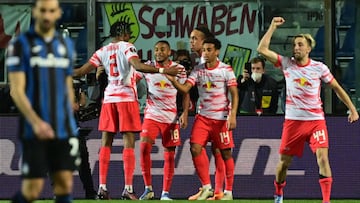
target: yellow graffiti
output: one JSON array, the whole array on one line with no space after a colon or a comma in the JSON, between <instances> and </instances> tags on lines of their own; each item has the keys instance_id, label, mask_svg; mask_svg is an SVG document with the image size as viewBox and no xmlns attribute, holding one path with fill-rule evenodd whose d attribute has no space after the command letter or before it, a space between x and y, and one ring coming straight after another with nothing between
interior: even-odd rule
<instances>
[{"instance_id":1,"label":"yellow graffiti","mask_svg":"<svg viewBox=\"0 0 360 203\"><path fill-rule=\"evenodd\" d=\"M132 3L105 3L105 8L106 14L108 18L110 26L116 22L119 21L124 21L130 24L131 32L132 32L130 41L129 42L133 43L136 41L140 34L140 28Z\"/></svg>"}]
</instances>

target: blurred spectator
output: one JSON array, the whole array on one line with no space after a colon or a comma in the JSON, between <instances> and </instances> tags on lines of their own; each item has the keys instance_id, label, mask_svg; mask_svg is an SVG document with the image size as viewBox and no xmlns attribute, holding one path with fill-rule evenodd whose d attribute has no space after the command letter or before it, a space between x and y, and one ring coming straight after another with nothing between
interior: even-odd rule
<instances>
[{"instance_id":1,"label":"blurred spectator","mask_svg":"<svg viewBox=\"0 0 360 203\"><path fill-rule=\"evenodd\" d=\"M190 54L188 50L180 49L178 50L177 50L174 57L174 61L184 66L186 70L187 76L189 75L193 68L192 62L191 61ZM198 87L194 86L190 89L189 93L190 95L190 100L189 115L194 115L196 112L196 108L199 95L198 94L197 88ZM183 110L182 107L182 95L183 94L179 93L177 95L177 107L179 115L181 114Z\"/></svg>"},{"instance_id":2,"label":"blurred spectator","mask_svg":"<svg viewBox=\"0 0 360 203\"><path fill-rule=\"evenodd\" d=\"M1 87L0 88L0 114L6 114L13 113L17 113L17 108L16 108L14 103L10 95L10 89L8 85Z\"/></svg>"},{"instance_id":3,"label":"blurred spectator","mask_svg":"<svg viewBox=\"0 0 360 203\"><path fill-rule=\"evenodd\" d=\"M265 60L260 57L257 57L252 59L244 69L242 75L238 78L239 100L239 107L240 113L257 113L258 115L265 114L276 114L278 106L278 97L277 82L272 78L269 75L265 74Z\"/></svg>"}]
</instances>

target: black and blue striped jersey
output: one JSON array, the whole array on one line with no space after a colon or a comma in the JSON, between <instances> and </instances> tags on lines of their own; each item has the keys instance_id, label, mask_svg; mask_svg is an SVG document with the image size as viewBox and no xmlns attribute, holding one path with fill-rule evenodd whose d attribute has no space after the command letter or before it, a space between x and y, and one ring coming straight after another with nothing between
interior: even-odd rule
<instances>
[{"instance_id":1,"label":"black and blue striped jersey","mask_svg":"<svg viewBox=\"0 0 360 203\"><path fill-rule=\"evenodd\" d=\"M43 120L47 122L53 127L57 139L63 139L76 135L76 125L69 97L74 95L69 95L66 82L66 78L72 75L73 71L73 62L75 57L74 46L70 38L64 38L57 31L54 38L48 40L43 38L36 33L33 27L30 30L16 37L11 43L8 48L6 64L9 72L14 72L21 71L25 73L26 77L26 94L34 110ZM31 139L35 138L31 125L25 119L21 119L21 131L20 136L24 139Z\"/></svg>"}]
</instances>

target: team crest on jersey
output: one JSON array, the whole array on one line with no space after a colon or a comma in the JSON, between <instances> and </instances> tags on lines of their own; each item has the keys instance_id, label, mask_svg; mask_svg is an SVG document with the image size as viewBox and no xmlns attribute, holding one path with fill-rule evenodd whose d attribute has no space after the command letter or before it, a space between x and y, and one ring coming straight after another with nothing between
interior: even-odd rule
<instances>
[{"instance_id":1,"label":"team crest on jersey","mask_svg":"<svg viewBox=\"0 0 360 203\"><path fill-rule=\"evenodd\" d=\"M42 47L43 46L38 45L34 45L36 46L33 46L31 50L33 52L31 53L37 54L41 51Z\"/></svg>"},{"instance_id":2,"label":"team crest on jersey","mask_svg":"<svg viewBox=\"0 0 360 203\"><path fill-rule=\"evenodd\" d=\"M154 86L160 87L162 89L166 88L170 88L172 86L164 80L159 81L161 82L154 83Z\"/></svg>"},{"instance_id":3,"label":"team crest on jersey","mask_svg":"<svg viewBox=\"0 0 360 203\"><path fill-rule=\"evenodd\" d=\"M300 78L292 80L296 83L297 83L301 86L306 86L310 87L313 85L305 78Z\"/></svg>"},{"instance_id":4,"label":"team crest on jersey","mask_svg":"<svg viewBox=\"0 0 360 203\"><path fill-rule=\"evenodd\" d=\"M66 53L66 49L64 45L60 44L57 48L59 50L57 50L60 56L64 56Z\"/></svg>"},{"instance_id":5,"label":"team crest on jersey","mask_svg":"<svg viewBox=\"0 0 360 203\"><path fill-rule=\"evenodd\" d=\"M208 90L215 87L217 86L210 81L207 81L203 87L204 87Z\"/></svg>"}]
</instances>

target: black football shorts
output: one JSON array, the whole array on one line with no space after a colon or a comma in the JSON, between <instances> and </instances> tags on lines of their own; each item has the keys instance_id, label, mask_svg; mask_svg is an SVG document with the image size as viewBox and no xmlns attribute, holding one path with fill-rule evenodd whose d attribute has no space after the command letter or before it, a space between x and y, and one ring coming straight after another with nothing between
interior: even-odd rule
<instances>
[{"instance_id":1,"label":"black football shorts","mask_svg":"<svg viewBox=\"0 0 360 203\"><path fill-rule=\"evenodd\" d=\"M60 140L59 139L42 141L38 140L22 140L23 151L22 152L22 160L21 173L23 178L36 178L45 177L49 174L53 174L55 172L61 170L69 170L73 171L77 169L80 164L81 160L79 154L79 142L77 137L71 137L71 138Z\"/></svg>"}]
</instances>

